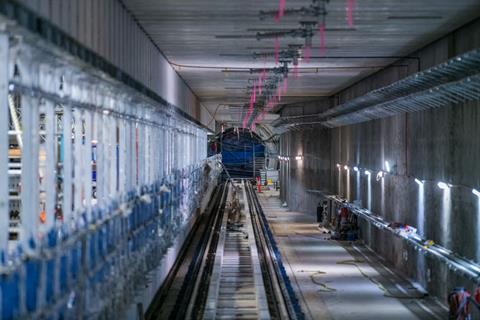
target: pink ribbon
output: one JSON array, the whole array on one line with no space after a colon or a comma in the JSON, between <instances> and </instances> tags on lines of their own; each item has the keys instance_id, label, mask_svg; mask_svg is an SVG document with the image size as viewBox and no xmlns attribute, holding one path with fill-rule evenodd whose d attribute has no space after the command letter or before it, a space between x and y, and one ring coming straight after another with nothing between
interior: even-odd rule
<instances>
[{"instance_id":1,"label":"pink ribbon","mask_svg":"<svg viewBox=\"0 0 480 320\"><path fill-rule=\"evenodd\" d=\"M275 17L275 22L276 20L277 24L284 15L285 8L286 4L286 0L279 0L279 6L278 11Z\"/></svg>"},{"instance_id":2,"label":"pink ribbon","mask_svg":"<svg viewBox=\"0 0 480 320\"><path fill-rule=\"evenodd\" d=\"M347 0L346 13L346 17L347 23L349 27L353 27L353 13L355 4L355 0Z\"/></svg>"},{"instance_id":3,"label":"pink ribbon","mask_svg":"<svg viewBox=\"0 0 480 320\"><path fill-rule=\"evenodd\" d=\"M319 27L320 47L320 55L324 55L325 53L325 26L322 22Z\"/></svg>"},{"instance_id":4,"label":"pink ribbon","mask_svg":"<svg viewBox=\"0 0 480 320\"><path fill-rule=\"evenodd\" d=\"M263 80L262 74L260 74L258 81L258 87L257 85L258 90L258 94L260 95L262 94Z\"/></svg>"},{"instance_id":5,"label":"pink ribbon","mask_svg":"<svg viewBox=\"0 0 480 320\"><path fill-rule=\"evenodd\" d=\"M280 43L278 37L276 37L275 40L274 51L275 49L274 53L275 57L275 62L277 65L279 61L279 57Z\"/></svg>"},{"instance_id":6,"label":"pink ribbon","mask_svg":"<svg viewBox=\"0 0 480 320\"><path fill-rule=\"evenodd\" d=\"M304 59L307 64L310 60L311 56L311 48L310 46L306 46L304 49Z\"/></svg>"}]
</instances>

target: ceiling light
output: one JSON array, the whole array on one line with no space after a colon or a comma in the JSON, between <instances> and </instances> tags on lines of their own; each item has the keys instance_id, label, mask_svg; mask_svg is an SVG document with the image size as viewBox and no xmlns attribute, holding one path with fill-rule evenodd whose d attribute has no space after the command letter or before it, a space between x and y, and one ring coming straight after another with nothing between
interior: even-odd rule
<instances>
[{"instance_id":1,"label":"ceiling light","mask_svg":"<svg viewBox=\"0 0 480 320\"><path fill-rule=\"evenodd\" d=\"M299 161L303 159L303 156L299 155L298 155L294 158L298 161Z\"/></svg>"},{"instance_id":2,"label":"ceiling light","mask_svg":"<svg viewBox=\"0 0 480 320\"><path fill-rule=\"evenodd\" d=\"M369 175L370 177L371 173L369 170L368 170L365 170L365 175Z\"/></svg>"},{"instance_id":3,"label":"ceiling light","mask_svg":"<svg viewBox=\"0 0 480 320\"><path fill-rule=\"evenodd\" d=\"M356 166L355 165L353 169L355 172L359 172L359 168Z\"/></svg>"},{"instance_id":4,"label":"ceiling light","mask_svg":"<svg viewBox=\"0 0 480 320\"><path fill-rule=\"evenodd\" d=\"M424 182L416 178L415 177L415 182L419 185L423 185L424 183Z\"/></svg>"},{"instance_id":5,"label":"ceiling light","mask_svg":"<svg viewBox=\"0 0 480 320\"><path fill-rule=\"evenodd\" d=\"M439 188L443 190L448 189L452 186L451 185L444 182L440 182L437 184Z\"/></svg>"},{"instance_id":6,"label":"ceiling light","mask_svg":"<svg viewBox=\"0 0 480 320\"><path fill-rule=\"evenodd\" d=\"M349 168L346 164L344 167L345 170L349 170Z\"/></svg>"},{"instance_id":7,"label":"ceiling light","mask_svg":"<svg viewBox=\"0 0 480 320\"><path fill-rule=\"evenodd\" d=\"M340 169L341 165L337 163L336 165L338 169L339 167Z\"/></svg>"}]
</instances>

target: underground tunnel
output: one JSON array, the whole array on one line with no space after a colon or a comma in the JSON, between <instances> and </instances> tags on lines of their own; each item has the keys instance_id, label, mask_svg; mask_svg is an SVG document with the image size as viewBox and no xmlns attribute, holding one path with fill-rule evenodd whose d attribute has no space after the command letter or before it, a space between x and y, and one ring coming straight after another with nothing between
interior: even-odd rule
<instances>
[{"instance_id":1,"label":"underground tunnel","mask_svg":"<svg viewBox=\"0 0 480 320\"><path fill-rule=\"evenodd\" d=\"M480 320L480 2L476 0L268 0L262 1L176 0L0 0L0 141L0 319L318 319L322 320L401 319Z\"/></svg>"}]
</instances>

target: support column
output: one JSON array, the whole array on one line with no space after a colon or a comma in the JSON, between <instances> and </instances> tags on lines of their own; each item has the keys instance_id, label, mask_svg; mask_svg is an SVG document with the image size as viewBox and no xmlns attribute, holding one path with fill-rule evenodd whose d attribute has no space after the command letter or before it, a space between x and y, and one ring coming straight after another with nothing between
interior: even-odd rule
<instances>
[{"instance_id":1,"label":"support column","mask_svg":"<svg viewBox=\"0 0 480 320\"><path fill-rule=\"evenodd\" d=\"M8 156L8 151L9 143L8 136L9 122L8 99L8 79L9 45L8 36L4 34L0 34L0 61L3 61L2 66L0 68L0 264L7 260L9 233L9 222L10 218L9 213L9 184L8 165L9 161Z\"/></svg>"},{"instance_id":2,"label":"support column","mask_svg":"<svg viewBox=\"0 0 480 320\"><path fill-rule=\"evenodd\" d=\"M119 129L119 165L120 171L119 176L120 180L119 184L120 186L120 190L118 190L122 193L128 190L126 184L126 178L127 174L126 169L126 141L127 123L124 119L120 119L119 122L120 122Z\"/></svg>"},{"instance_id":3,"label":"support column","mask_svg":"<svg viewBox=\"0 0 480 320\"><path fill-rule=\"evenodd\" d=\"M95 132L94 140L96 140L96 195L97 203L101 206L105 204L105 194L104 190L105 180L105 168L104 164L105 148L104 136L103 127L104 127L103 120L103 113L99 112L95 112L94 116Z\"/></svg>"},{"instance_id":4,"label":"support column","mask_svg":"<svg viewBox=\"0 0 480 320\"><path fill-rule=\"evenodd\" d=\"M84 114L85 127L84 146L84 154L83 158L85 171L83 173L84 200L84 204L87 211L87 215L88 221L91 221L92 194L92 136L93 124L92 126L93 118L92 111L86 110Z\"/></svg>"},{"instance_id":5,"label":"support column","mask_svg":"<svg viewBox=\"0 0 480 320\"><path fill-rule=\"evenodd\" d=\"M63 203L62 207L63 211L63 220L69 228L71 225L73 216L72 211L72 206L73 196L72 192L73 176L73 168L72 145L72 111L70 107L67 106L63 108L63 137L62 139L63 143L62 154L61 158L63 161Z\"/></svg>"},{"instance_id":6,"label":"support column","mask_svg":"<svg viewBox=\"0 0 480 320\"><path fill-rule=\"evenodd\" d=\"M82 130L82 126L83 118L81 109L75 108L73 113L75 126L74 127L74 208L75 212L78 212L82 206L82 196L83 192L82 183L82 176L86 173L82 169L84 166L83 162L84 154L83 156Z\"/></svg>"},{"instance_id":7,"label":"support column","mask_svg":"<svg viewBox=\"0 0 480 320\"><path fill-rule=\"evenodd\" d=\"M38 99L27 96L21 96L22 110L22 119L23 139L21 184L22 182L21 199L22 206L21 215L21 222L22 228L21 241L25 248L29 248L28 244L31 239L35 239L39 217L39 174L38 169L39 151L38 153L39 126Z\"/></svg>"},{"instance_id":8,"label":"support column","mask_svg":"<svg viewBox=\"0 0 480 320\"><path fill-rule=\"evenodd\" d=\"M46 161L45 184L44 182L46 197L46 205L45 212L46 216L45 225L47 232L54 226L55 220L56 192L56 186L57 170L56 165L57 161L56 156L56 149L55 147L57 143L55 137L56 133L55 112L55 106L53 102L47 99L45 103L46 133L45 149L46 153Z\"/></svg>"}]
</instances>

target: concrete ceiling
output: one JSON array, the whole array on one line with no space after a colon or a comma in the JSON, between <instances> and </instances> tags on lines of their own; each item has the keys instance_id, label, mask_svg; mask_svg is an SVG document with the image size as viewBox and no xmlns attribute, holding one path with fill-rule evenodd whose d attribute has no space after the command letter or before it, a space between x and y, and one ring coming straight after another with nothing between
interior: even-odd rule
<instances>
[{"instance_id":1,"label":"concrete ceiling","mask_svg":"<svg viewBox=\"0 0 480 320\"><path fill-rule=\"evenodd\" d=\"M249 97L245 89L249 80L255 77L247 69L254 68L274 67L273 57L268 59L253 59L253 53L274 52L274 39L256 40L256 31L263 31L298 28L301 17L284 17L278 24L271 18L259 20L259 10L277 10L278 0L263 1L253 0L123 0L124 5L128 8L146 32L163 52L201 101L218 120L235 125L241 123ZM331 95L395 61L395 57L407 55L476 17L480 11L480 0L356 0L353 28L347 26L345 9L347 0L330 0L326 7L328 14L326 20L326 56L333 57L327 59L319 55L320 40L317 34L313 38L312 58L309 63L301 62L299 78L290 78L287 92L282 103L313 100L321 96ZM311 0L287 0L287 9L311 5ZM280 46L285 49L288 44L304 44L304 39L280 38ZM271 121L274 117L266 117L265 122Z\"/></svg>"}]
</instances>

